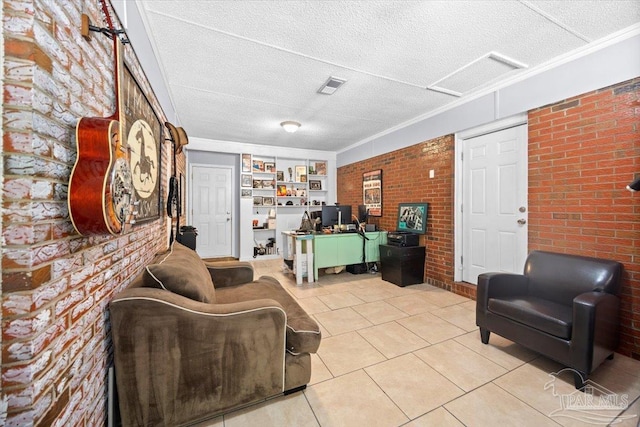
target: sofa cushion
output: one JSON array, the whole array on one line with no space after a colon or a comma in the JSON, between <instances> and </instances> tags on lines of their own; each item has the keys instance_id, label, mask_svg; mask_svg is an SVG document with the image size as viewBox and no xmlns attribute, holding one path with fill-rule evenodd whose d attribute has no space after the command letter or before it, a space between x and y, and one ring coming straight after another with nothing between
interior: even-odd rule
<instances>
[{"instance_id":1,"label":"sofa cushion","mask_svg":"<svg viewBox=\"0 0 640 427\"><path fill-rule=\"evenodd\" d=\"M259 299L272 299L281 304L287 316L286 346L288 352L293 354L308 353L315 353L319 347L321 336L318 325L298 304L295 300L282 286L276 279L268 276L262 276L257 280L249 283L217 289L216 294L217 303L231 303Z\"/></svg>"},{"instance_id":2,"label":"sofa cushion","mask_svg":"<svg viewBox=\"0 0 640 427\"><path fill-rule=\"evenodd\" d=\"M532 251L527 258L524 271L529 280L529 295L570 306L577 295L598 290L616 295L619 293L620 276L622 267L618 261L574 255L541 251Z\"/></svg>"},{"instance_id":3,"label":"sofa cushion","mask_svg":"<svg viewBox=\"0 0 640 427\"><path fill-rule=\"evenodd\" d=\"M515 321L563 339L570 339L572 330L572 307L531 296L518 296L506 297L498 298L490 298L488 302L488 308L490 312L506 317Z\"/></svg>"},{"instance_id":4,"label":"sofa cushion","mask_svg":"<svg viewBox=\"0 0 640 427\"><path fill-rule=\"evenodd\" d=\"M215 291L212 279L204 263L195 251L177 242L173 242L170 250L158 263L148 265L143 274L143 282L146 287L161 288L194 300L207 303L216 303Z\"/></svg>"}]
</instances>

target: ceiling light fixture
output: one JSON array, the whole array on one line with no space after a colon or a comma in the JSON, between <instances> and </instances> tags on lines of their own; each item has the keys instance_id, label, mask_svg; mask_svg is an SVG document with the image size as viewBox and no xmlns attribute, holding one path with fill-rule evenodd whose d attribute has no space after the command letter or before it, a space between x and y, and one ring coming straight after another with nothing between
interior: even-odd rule
<instances>
[{"instance_id":1,"label":"ceiling light fixture","mask_svg":"<svg viewBox=\"0 0 640 427\"><path fill-rule=\"evenodd\" d=\"M293 133L296 132L301 125L300 123L293 121L285 121L281 123L280 124L285 131L289 133Z\"/></svg>"}]
</instances>

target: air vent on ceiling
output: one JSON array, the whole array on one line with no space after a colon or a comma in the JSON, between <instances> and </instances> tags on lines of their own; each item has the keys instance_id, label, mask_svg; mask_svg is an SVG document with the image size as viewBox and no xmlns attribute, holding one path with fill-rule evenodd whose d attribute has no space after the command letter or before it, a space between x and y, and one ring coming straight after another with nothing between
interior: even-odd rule
<instances>
[{"instance_id":1,"label":"air vent on ceiling","mask_svg":"<svg viewBox=\"0 0 640 427\"><path fill-rule=\"evenodd\" d=\"M319 88L318 93L329 95L331 95L341 86L346 82L346 80L338 78L332 76Z\"/></svg>"}]
</instances>

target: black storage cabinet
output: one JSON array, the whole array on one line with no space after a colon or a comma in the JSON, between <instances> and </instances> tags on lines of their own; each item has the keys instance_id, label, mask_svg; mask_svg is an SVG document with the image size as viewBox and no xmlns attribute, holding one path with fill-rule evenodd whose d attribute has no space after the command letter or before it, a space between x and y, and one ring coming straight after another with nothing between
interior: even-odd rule
<instances>
[{"instance_id":1,"label":"black storage cabinet","mask_svg":"<svg viewBox=\"0 0 640 427\"><path fill-rule=\"evenodd\" d=\"M407 247L387 245L379 245L382 279L400 286L423 283L424 279L425 251L425 246L415 246Z\"/></svg>"}]
</instances>

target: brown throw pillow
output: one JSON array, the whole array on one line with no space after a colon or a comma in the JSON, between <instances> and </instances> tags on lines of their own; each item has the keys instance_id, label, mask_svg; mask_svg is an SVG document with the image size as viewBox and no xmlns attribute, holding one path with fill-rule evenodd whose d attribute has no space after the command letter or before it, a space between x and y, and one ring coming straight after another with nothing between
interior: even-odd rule
<instances>
[{"instance_id":1,"label":"brown throw pillow","mask_svg":"<svg viewBox=\"0 0 640 427\"><path fill-rule=\"evenodd\" d=\"M146 286L164 289L194 300L207 303L215 303L215 289L210 275L204 263L195 251L177 242L173 242L169 253L158 263L147 266L142 277Z\"/></svg>"}]
</instances>

